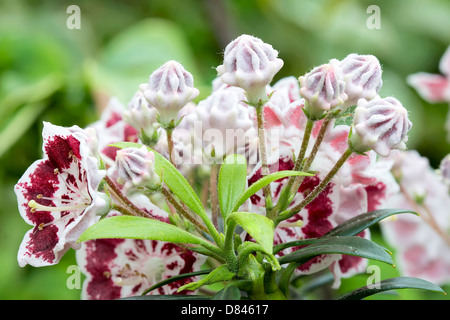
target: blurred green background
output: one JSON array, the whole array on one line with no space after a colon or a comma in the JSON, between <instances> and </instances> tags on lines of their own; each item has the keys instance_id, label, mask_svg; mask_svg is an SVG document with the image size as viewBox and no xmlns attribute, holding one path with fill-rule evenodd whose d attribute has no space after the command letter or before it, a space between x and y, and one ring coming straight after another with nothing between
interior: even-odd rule
<instances>
[{"instance_id":1,"label":"blurred green background","mask_svg":"<svg viewBox=\"0 0 450 320\"><path fill-rule=\"evenodd\" d=\"M342 59L351 52L376 55L382 63L384 84L381 96L394 95L408 108L413 125L408 146L428 157L434 167L450 150L444 127L448 104L427 104L405 82L407 75L421 71L437 73L439 60L450 42L450 0L379 0L375 1L347 0L184 0L180 1L162 0L116 2L91 0L79 1L50 1L0 0L0 188L2 203L0 210L0 299L80 299L80 290L67 289L67 267L75 263L74 250L68 252L57 266L43 268L19 267L16 258L18 247L29 226L23 221L18 212L13 186L31 163L41 157L41 140L42 120L63 126L79 125L83 127L97 119L109 96L114 95L126 104L141 83L146 82L152 71L169 59L179 60L194 76L195 86L201 90L200 100L209 94L211 80L216 76L215 67L221 63L222 52L227 43L242 33L252 34L273 45L286 64L274 80L290 75L299 76L332 58ZM377 295L373 299L441 299L445 296L411 290L400 290L395 294ZM81 29L68 30L66 23L71 14L65 11L74 3L81 9ZM381 29L369 29L366 24L371 15L366 9L374 3L381 9ZM343 281L340 294L366 284L367 274ZM381 265L383 279L398 275L398 270ZM379 238L378 229L373 229L374 238Z\"/></svg>"}]
</instances>

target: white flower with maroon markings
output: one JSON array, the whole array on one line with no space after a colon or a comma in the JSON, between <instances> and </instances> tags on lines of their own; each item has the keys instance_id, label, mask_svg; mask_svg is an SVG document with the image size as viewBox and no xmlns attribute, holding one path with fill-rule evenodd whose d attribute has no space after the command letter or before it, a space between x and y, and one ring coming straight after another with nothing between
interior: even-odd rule
<instances>
[{"instance_id":1,"label":"white flower with maroon markings","mask_svg":"<svg viewBox=\"0 0 450 320\"><path fill-rule=\"evenodd\" d=\"M43 145L44 157L31 165L17 183L15 187L20 213L24 220L34 227L26 233L19 250L18 255L19 265L23 267L27 264L35 266L55 265L69 248L78 249L80 245L76 243L81 233L98 220L97 213L110 209L104 197L97 193L97 189L102 177L97 165L97 159L89 155L90 150L86 141L81 138L79 134L74 134L72 130L45 122L43 132Z\"/></svg>"}]
</instances>

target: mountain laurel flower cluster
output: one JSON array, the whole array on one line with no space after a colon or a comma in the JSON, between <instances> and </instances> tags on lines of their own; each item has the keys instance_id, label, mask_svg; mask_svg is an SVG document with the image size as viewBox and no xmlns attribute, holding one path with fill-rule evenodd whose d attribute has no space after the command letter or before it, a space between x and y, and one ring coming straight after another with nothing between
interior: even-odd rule
<instances>
[{"instance_id":1,"label":"mountain laurel flower cluster","mask_svg":"<svg viewBox=\"0 0 450 320\"><path fill-rule=\"evenodd\" d=\"M169 61L151 73L148 83L141 84L125 106L113 96L98 121L83 129L76 126L65 128L45 122L43 132L43 158L32 164L15 186L21 217L33 227L25 236L18 254L19 265L45 266L57 263L70 248L76 249L77 264L86 277L82 289L82 299L156 298L170 295L178 300L193 295L205 299L306 299L308 295L293 275L303 275L307 286L316 276L326 276L332 290L340 287L341 280L366 271L368 258L394 266L393 256L386 249L372 241L369 227L381 221L386 238L399 248L399 258L406 277L391 278L386 282L373 284L384 290L410 287L439 292L444 291L431 281L442 283L450 278L449 260L438 250L448 250L449 215L439 201L450 201L448 190L449 165L443 162L441 179L415 154L405 150L410 123L406 108L394 97L379 97L382 81L382 67L375 56L352 53L342 60L333 59L300 77L290 76L272 81L284 64L276 49L255 36L241 35L227 46L210 94L199 100L193 77L179 62ZM363 298L374 293L370 288L364 287L340 297L346 299ZM417 162L424 166L419 171L411 167ZM399 220L384 219L401 213Z\"/></svg>"}]
</instances>

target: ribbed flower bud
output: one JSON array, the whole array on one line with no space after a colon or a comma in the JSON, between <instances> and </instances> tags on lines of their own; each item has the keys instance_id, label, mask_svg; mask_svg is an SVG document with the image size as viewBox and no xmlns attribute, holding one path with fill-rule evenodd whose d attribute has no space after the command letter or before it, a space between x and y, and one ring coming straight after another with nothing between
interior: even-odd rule
<instances>
[{"instance_id":1,"label":"ribbed flower bud","mask_svg":"<svg viewBox=\"0 0 450 320\"><path fill-rule=\"evenodd\" d=\"M372 55L366 55L350 54L339 63L340 66L343 73L345 84L345 92L349 95L345 105L350 106L355 105L360 98L370 100L376 97L382 86L382 68L377 58Z\"/></svg>"},{"instance_id":2,"label":"ribbed flower bud","mask_svg":"<svg viewBox=\"0 0 450 320\"><path fill-rule=\"evenodd\" d=\"M153 152L148 151L147 147L143 146L140 148L125 148L118 151L116 158L116 168L118 177L117 181L122 184L127 188L134 186L144 185L149 186L154 186L160 181L154 170L154 164L155 158Z\"/></svg>"},{"instance_id":3,"label":"ribbed flower bud","mask_svg":"<svg viewBox=\"0 0 450 320\"><path fill-rule=\"evenodd\" d=\"M341 105L347 100L347 95L345 92L345 83L337 60L332 59L329 63L316 67L304 76L299 77L300 87L300 95L306 100L305 109L308 116L312 119L319 119L324 113Z\"/></svg>"},{"instance_id":4,"label":"ribbed flower bud","mask_svg":"<svg viewBox=\"0 0 450 320\"><path fill-rule=\"evenodd\" d=\"M239 87L245 90L247 96L247 100L252 104L257 104L260 100L264 101L267 99L266 86L270 84L275 74L280 70L283 65L283 60L278 58L278 52L270 44L264 43L261 39L248 35L241 35L230 43L225 47L223 64L217 67L217 71L223 82L229 85Z\"/></svg>"},{"instance_id":5,"label":"ribbed flower bud","mask_svg":"<svg viewBox=\"0 0 450 320\"><path fill-rule=\"evenodd\" d=\"M372 149L382 156L389 156L391 149L398 149L402 150L406 148L407 134L412 125L408 118L408 112L396 98L391 97L383 98L378 97L369 101L361 98L358 102L353 121L352 132L350 139L350 144L354 151L362 153Z\"/></svg>"},{"instance_id":6,"label":"ribbed flower bud","mask_svg":"<svg viewBox=\"0 0 450 320\"><path fill-rule=\"evenodd\" d=\"M145 98L142 91L137 91L131 100L128 105L128 109L123 112L123 117L124 121L136 129L144 137L140 137L147 142L153 140L157 140L157 117L158 113L156 109L149 104Z\"/></svg>"},{"instance_id":7,"label":"ribbed flower bud","mask_svg":"<svg viewBox=\"0 0 450 320\"><path fill-rule=\"evenodd\" d=\"M178 112L189 102L199 95L199 90L194 87L194 80L192 75L179 63L173 60L167 62L162 66L151 74L149 80L148 84L144 84L140 86L143 93L148 102L157 109L159 116L159 122L164 125L168 125L172 120L177 123L178 117Z\"/></svg>"}]
</instances>

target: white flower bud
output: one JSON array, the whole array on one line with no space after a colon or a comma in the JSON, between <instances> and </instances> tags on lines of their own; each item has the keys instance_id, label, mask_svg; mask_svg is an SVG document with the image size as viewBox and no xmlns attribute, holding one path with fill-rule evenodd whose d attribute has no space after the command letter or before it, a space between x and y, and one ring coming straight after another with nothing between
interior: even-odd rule
<instances>
[{"instance_id":1,"label":"white flower bud","mask_svg":"<svg viewBox=\"0 0 450 320\"><path fill-rule=\"evenodd\" d=\"M248 35L241 35L230 43L225 47L223 64L217 67L218 73L224 83L232 86L236 86L245 90L249 103L256 104L260 100L264 101L267 99L266 86L270 84L275 74L280 70L283 65L283 60L278 58L278 52L269 44L264 43L261 39Z\"/></svg>"},{"instance_id":2,"label":"white flower bud","mask_svg":"<svg viewBox=\"0 0 450 320\"><path fill-rule=\"evenodd\" d=\"M398 149L402 150L406 148L407 134L412 125L408 118L408 112L398 100L392 97L382 98L378 97L368 101L362 98L358 102L353 121L352 132L350 139L350 144L354 151L362 153L372 149L382 156L389 156L391 149Z\"/></svg>"},{"instance_id":3,"label":"white flower bud","mask_svg":"<svg viewBox=\"0 0 450 320\"><path fill-rule=\"evenodd\" d=\"M315 68L304 76L299 77L300 87L300 94L306 101L305 110L309 117L313 119L319 119L324 113L341 105L347 100L347 95L345 92L345 85L340 68L337 64L338 60L332 59L328 64L324 64Z\"/></svg>"},{"instance_id":4,"label":"white flower bud","mask_svg":"<svg viewBox=\"0 0 450 320\"><path fill-rule=\"evenodd\" d=\"M382 86L382 68L377 58L372 55L366 55L350 54L339 63L344 76L345 86L345 92L349 95L345 105L350 106L355 105L360 98L370 100L376 97Z\"/></svg>"},{"instance_id":5,"label":"white flower bud","mask_svg":"<svg viewBox=\"0 0 450 320\"><path fill-rule=\"evenodd\" d=\"M131 100L128 105L128 109L123 112L123 117L124 121L136 129L140 133L145 135L147 139L152 139L156 135L157 129L157 114L158 114L157 110L148 103L144 96L142 91L137 91Z\"/></svg>"},{"instance_id":6,"label":"white flower bud","mask_svg":"<svg viewBox=\"0 0 450 320\"><path fill-rule=\"evenodd\" d=\"M162 66L151 74L149 80L148 84L144 84L140 86L143 93L148 102L157 109L159 116L159 122L167 126L172 120L177 123L178 117L178 112L189 102L199 95L199 90L194 87L194 83L193 76L179 63L173 60L167 62Z\"/></svg>"},{"instance_id":7,"label":"white flower bud","mask_svg":"<svg viewBox=\"0 0 450 320\"><path fill-rule=\"evenodd\" d=\"M147 147L143 146L140 148L125 148L118 151L116 158L116 166L118 177L117 181L122 184L127 188L141 185L154 186L159 183L159 179L154 170L154 164L155 158L153 152L148 151Z\"/></svg>"}]
</instances>

